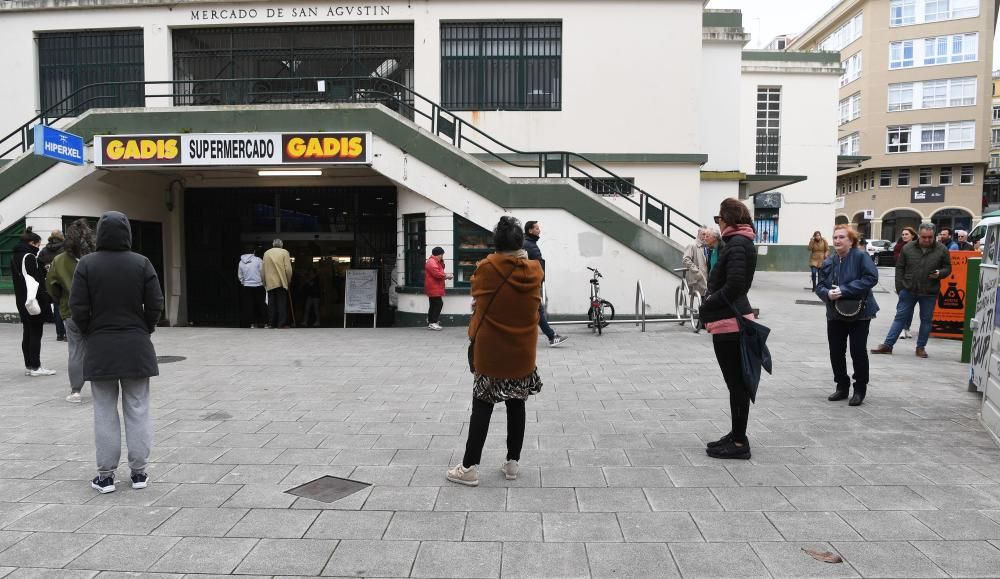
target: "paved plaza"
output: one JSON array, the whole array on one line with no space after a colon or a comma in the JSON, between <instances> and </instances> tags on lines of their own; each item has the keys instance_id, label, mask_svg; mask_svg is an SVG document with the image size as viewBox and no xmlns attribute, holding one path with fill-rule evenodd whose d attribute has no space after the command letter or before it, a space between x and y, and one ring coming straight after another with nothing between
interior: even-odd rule
<instances>
[{"instance_id":1,"label":"paved plaza","mask_svg":"<svg viewBox=\"0 0 1000 579\"><path fill-rule=\"evenodd\" d=\"M68 578L229 574L267 576L472 577L1000 577L1000 449L977 421L979 396L966 390L967 366L958 362L960 343L932 339L927 361L913 356L913 341L900 341L893 356L874 357L868 399L858 409L825 400L833 388L826 344L824 311L804 288L808 274L759 274L751 298L772 334L775 375L765 379L750 417L751 461L717 461L705 456L704 443L729 431L728 398L708 336L661 324L642 334L632 325L615 325L599 338L579 326L564 329L571 341L556 349L539 346L538 366L546 386L530 402L520 478L507 482L498 470L505 450L504 410L496 409L477 489L447 483L445 469L462 458L471 399L464 328L358 330L260 330L163 328L153 336L159 354L187 358L163 366L152 387L155 435L150 488L99 495L88 485L95 472L89 386L81 406L66 403L65 347L47 326L42 361L60 373L51 379L22 377L18 325L1 325L0 420L0 576ZM371 487L327 504L284 491L326 474L372 483ZM873 324L871 347L884 337L895 306L895 294L877 293L883 312ZM845 560L837 565L814 560L802 548L836 552ZM609 296L627 312L632 296ZM128 482L127 464L117 474Z\"/></svg>"}]
</instances>

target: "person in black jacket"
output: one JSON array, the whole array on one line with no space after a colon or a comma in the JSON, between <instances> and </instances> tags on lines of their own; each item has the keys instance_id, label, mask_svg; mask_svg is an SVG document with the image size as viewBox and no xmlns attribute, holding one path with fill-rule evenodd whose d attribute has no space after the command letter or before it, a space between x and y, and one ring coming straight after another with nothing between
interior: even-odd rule
<instances>
[{"instance_id":1,"label":"person in black jacket","mask_svg":"<svg viewBox=\"0 0 1000 579\"><path fill-rule=\"evenodd\" d=\"M38 261L48 269L55 257L64 251L65 235L58 229L51 232L46 244L39 252L37 257ZM53 307L49 309L54 311L53 319L57 330L57 341L67 341L66 330L62 318L59 313L59 308L55 300L53 300ZM47 318L48 312L43 312Z\"/></svg>"},{"instance_id":2,"label":"person in black jacket","mask_svg":"<svg viewBox=\"0 0 1000 579\"><path fill-rule=\"evenodd\" d=\"M45 289L46 269L37 259L42 238L28 227L20 237L20 242L13 250L11 262L11 270L15 293L16 305L22 326L22 350L25 366L25 375L34 377L55 375L55 371L43 368L40 359L40 353L46 310L51 308L51 301ZM37 299L41 312L36 315L30 314L24 304L29 298L27 285L24 272L38 283L37 291L33 297Z\"/></svg>"},{"instance_id":3,"label":"person in black jacket","mask_svg":"<svg viewBox=\"0 0 1000 579\"><path fill-rule=\"evenodd\" d=\"M541 234L541 228L539 222L535 221L526 221L524 227L524 239L522 247L528 254L528 259L539 261L543 271L545 270L545 262L537 243ZM543 300L539 307L539 327L548 340L550 346L554 347L564 342L567 338L557 334L548 323L547 314Z\"/></svg>"},{"instance_id":4,"label":"person in black jacket","mask_svg":"<svg viewBox=\"0 0 1000 579\"><path fill-rule=\"evenodd\" d=\"M152 439L149 397L149 378L158 375L156 354L150 338L163 310L163 297L155 270L147 258L131 251L131 232L127 216L111 210L102 216L97 227L97 251L82 257L75 270L70 298L72 319L86 339L83 379L91 381L95 420L95 434L98 474L91 486L103 494L115 491L114 476L120 460L121 438L117 407L120 387L123 399L123 410L132 486L136 489L145 488L148 480L146 470Z\"/></svg>"},{"instance_id":5,"label":"person in black jacket","mask_svg":"<svg viewBox=\"0 0 1000 579\"><path fill-rule=\"evenodd\" d=\"M754 243L755 233L752 227L752 218L746 206L737 199L727 198L721 203L719 215L715 219L721 230L725 245L720 254L717 265L709 274L708 293L700 309L701 319L712 336L715 353L730 395L732 431L720 439L707 444L707 455L721 459L749 459L751 455L749 442L746 433L750 402L749 390L742 377L739 338L739 326L735 314L752 318L752 310L747 294L751 286L756 268L757 254Z\"/></svg>"}]
</instances>

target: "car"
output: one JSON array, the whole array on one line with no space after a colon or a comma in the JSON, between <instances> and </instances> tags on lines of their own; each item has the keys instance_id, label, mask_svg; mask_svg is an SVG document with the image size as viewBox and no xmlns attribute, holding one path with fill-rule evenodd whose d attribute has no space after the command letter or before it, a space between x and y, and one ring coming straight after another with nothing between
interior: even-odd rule
<instances>
[{"instance_id":1,"label":"car","mask_svg":"<svg viewBox=\"0 0 1000 579\"><path fill-rule=\"evenodd\" d=\"M878 264L876 257L879 253L888 250L891 254L893 243L887 240L868 240L865 249L871 258Z\"/></svg>"},{"instance_id":2,"label":"car","mask_svg":"<svg viewBox=\"0 0 1000 579\"><path fill-rule=\"evenodd\" d=\"M876 266L889 267L894 267L896 258L894 249L896 244L892 243L888 247L875 253L873 259L875 262Z\"/></svg>"}]
</instances>

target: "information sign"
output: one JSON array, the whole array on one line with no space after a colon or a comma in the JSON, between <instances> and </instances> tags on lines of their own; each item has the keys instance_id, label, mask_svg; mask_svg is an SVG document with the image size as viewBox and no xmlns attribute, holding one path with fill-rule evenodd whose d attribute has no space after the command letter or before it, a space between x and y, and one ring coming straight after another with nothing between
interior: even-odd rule
<instances>
[{"instance_id":1,"label":"information sign","mask_svg":"<svg viewBox=\"0 0 1000 579\"><path fill-rule=\"evenodd\" d=\"M346 272L344 319L344 327L346 327L347 314L369 314L373 316L373 327L375 327L375 321L377 310L378 284L377 286L378 269L351 269Z\"/></svg>"}]
</instances>

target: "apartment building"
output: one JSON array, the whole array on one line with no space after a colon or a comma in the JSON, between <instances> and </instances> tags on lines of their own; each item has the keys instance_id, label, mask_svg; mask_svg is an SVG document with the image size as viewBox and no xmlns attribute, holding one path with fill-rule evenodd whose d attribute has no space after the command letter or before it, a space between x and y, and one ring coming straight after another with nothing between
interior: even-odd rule
<instances>
[{"instance_id":1,"label":"apartment building","mask_svg":"<svg viewBox=\"0 0 1000 579\"><path fill-rule=\"evenodd\" d=\"M992 89L992 114L990 144L990 154L989 165L984 183L984 214L1000 210L1000 70L994 70L993 74Z\"/></svg>"},{"instance_id":2,"label":"apartment building","mask_svg":"<svg viewBox=\"0 0 1000 579\"><path fill-rule=\"evenodd\" d=\"M968 229L979 221L987 201L987 174L990 157L993 118L992 45L996 23L996 4L991 0L843 0L787 45L790 50L836 50L841 54L844 73L840 80L837 198L837 223L852 223L868 238L897 239L903 227L930 220L939 226Z\"/></svg>"}]
</instances>

